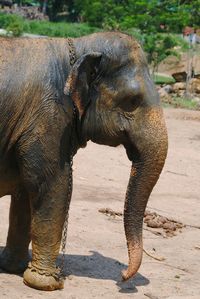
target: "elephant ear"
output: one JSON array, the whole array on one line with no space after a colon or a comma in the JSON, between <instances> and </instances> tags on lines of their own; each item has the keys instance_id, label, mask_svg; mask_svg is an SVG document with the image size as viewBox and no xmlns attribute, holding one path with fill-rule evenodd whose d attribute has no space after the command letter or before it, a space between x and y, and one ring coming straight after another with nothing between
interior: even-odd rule
<instances>
[{"instance_id":1,"label":"elephant ear","mask_svg":"<svg viewBox=\"0 0 200 299\"><path fill-rule=\"evenodd\" d=\"M90 100L89 97L89 92L92 81L93 82L98 71L99 65L101 60L102 54L98 52L91 52L80 57L73 66L70 72L65 85L64 92L67 96L71 97L73 101L79 112L79 118L81 118Z\"/></svg>"}]
</instances>

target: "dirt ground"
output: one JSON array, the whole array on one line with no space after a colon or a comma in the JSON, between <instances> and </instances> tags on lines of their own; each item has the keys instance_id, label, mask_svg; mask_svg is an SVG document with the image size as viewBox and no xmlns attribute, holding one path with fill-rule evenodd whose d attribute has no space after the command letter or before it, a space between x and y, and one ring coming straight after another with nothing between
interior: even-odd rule
<instances>
[{"instance_id":1,"label":"dirt ground","mask_svg":"<svg viewBox=\"0 0 200 299\"><path fill-rule=\"evenodd\" d=\"M130 164L122 147L110 148L89 143L86 149L80 150L74 160L74 189L70 212L65 267L66 274L65 289L61 291L49 292L38 291L25 286L22 281L22 277L15 275L10 275L0 271L0 298L18 299L27 298L49 298L88 299L92 298L117 299L125 298L146 299L160 299L164 298L177 299L200 299L200 228L200 185L199 181L200 171L200 112L183 110L165 109L166 120L169 134L169 149L167 161L159 181L153 191L148 204L148 210L179 221L186 225L173 237L165 237L161 230L148 227L144 224L144 250L156 257L161 258L162 261L158 261L144 253L142 264L136 277L126 283L121 282L120 272L127 264L127 253L122 216L116 216L100 213L99 209L108 208L118 212L122 212L126 187L129 175ZM9 197L5 197L0 200L0 248L5 247L8 224Z\"/></svg>"}]
</instances>

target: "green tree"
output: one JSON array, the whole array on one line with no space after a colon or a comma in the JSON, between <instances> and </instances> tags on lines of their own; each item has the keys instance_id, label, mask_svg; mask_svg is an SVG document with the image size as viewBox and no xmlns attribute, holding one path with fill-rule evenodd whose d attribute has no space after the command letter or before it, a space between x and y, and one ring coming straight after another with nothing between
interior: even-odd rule
<instances>
[{"instance_id":1,"label":"green tree","mask_svg":"<svg viewBox=\"0 0 200 299\"><path fill-rule=\"evenodd\" d=\"M74 7L79 13L84 21L88 22L90 25L108 28L112 29L113 28L118 28L120 23L122 20L126 11L126 5L127 1L123 0L119 1L115 0L109 0L105 1L99 0L94 1L90 0L75 0L74 3Z\"/></svg>"},{"instance_id":2,"label":"green tree","mask_svg":"<svg viewBox=\"0 0 200 299\"><path fill-rule=\"evenodd\" d=\"M200 27L200 0L119 0L44 0L39 0L42 10L49 15L51 20L56 20L57 16L60 12L65 12L68 17L66 20L86 22L93 26L96 26L107 29L118 29L125 30L133 27L138 28L143 32L148 32L153 30L160 31L165 30L176 32L181 32L184 26L189 26ZM29 2L34 4L37 0L16 0L16 2L24 4Z\"/></svg>"},{"instance_id":3,"label":"green tree","mask_svg":"<svg viewBox=\"0 0 200 299\"><path fill-rule=\"evenodd\" d=\"M73 7L77 13L81 16L83 20L87 22L91 25L108 28L110 27L114 29L116 28L123 29L134 27L140 28L143 32L148 30L154 28L158 31L162 31L161 25L165 25L165 30L167 29L170 31L181 32L183 27L187 25L200 26L200 0L192 0L190 1L174 0L169 1L167 0L107 0L107 1L101 0L73 0Z\"/></svg>"},{"instance_id":4,"label":"green tree","mask_svg":"<svg viewBox=\"0 0 200 299\"><path fill-rule=\"evenodd\" d=\"M144 34L143 37L143 47L147 54L148 62L152 65L153 69L153 73L154 72L156 71L158 66L164 59L170 55L178 56L178 54L174 49L174 48L177 44L173 37L169 35L164 36L164 35L157 33L153 33L155 34Z\"/></svg>"}]
</instances>

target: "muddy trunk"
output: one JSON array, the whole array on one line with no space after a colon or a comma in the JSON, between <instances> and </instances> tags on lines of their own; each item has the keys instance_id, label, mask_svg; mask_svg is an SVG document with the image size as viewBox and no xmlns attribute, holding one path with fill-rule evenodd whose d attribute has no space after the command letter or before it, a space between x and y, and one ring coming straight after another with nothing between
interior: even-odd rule
<instances>
[{"instance_id":1,"label":"muddy trunk","mask_svg":"<svg viewBox=\"0 0 200 299\"><path fill-rule=\"evenodd\" d=\"M129 265L127 270L123 271L122 276L124 280L128 279L134 275L137 272L142 260L143 245L142 236L143 218L148 199L152 190L158 179L164 164L167 152L167 134L165 125L163 121L162 112L158 110L159 111L149 111L146 116L146 120L143 124L143 132L141 138L135 138L140 141L134 143L134 147L133 160L129 182L127 189L124 211L124 224L129 257Z\"/></svg>"}]
</instances>

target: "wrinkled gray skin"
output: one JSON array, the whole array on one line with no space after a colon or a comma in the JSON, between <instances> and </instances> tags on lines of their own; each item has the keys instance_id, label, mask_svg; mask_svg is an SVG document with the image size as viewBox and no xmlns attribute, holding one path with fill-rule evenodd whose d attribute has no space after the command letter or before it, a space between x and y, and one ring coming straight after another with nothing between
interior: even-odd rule
<instances>
[{"instance_id":1,"label":"wrinkled gray skin","mask_svg":"<svg viewBox=\"0 0 200 299\"><path fill-rule=\"evenodd\" d=\"M101 144L112 146L124 145L128 157L132 164L129 183L127 189L124 211L124 224L129 256L129 267L121 273L124 280L131 278L137 271L142 261L142 229L144 212L150 194L160 175L167 153L167 133L158 96L150 77L144 54L136 41L124 34L111 32L95 34L74 40L77 58L74 65L70 68L68 42L63 39L13 39L1 38L0 59L0 186L0 197L11 193L10 222L7 243L0 259L1 268L12 273L24 272L24 282L31 287L44 290L55 290L63 287L63 281L58 278L55 262L59 252L64 219L70 203L65 201L69 189L69 170L71 139L75 141L75 152L81 147L85 146L88 140ZM32 241L32 261L27 269L29 241ZM75 123L75 130L73 130L73 101L78 114Z\"/></svg>"}]
</instances>

